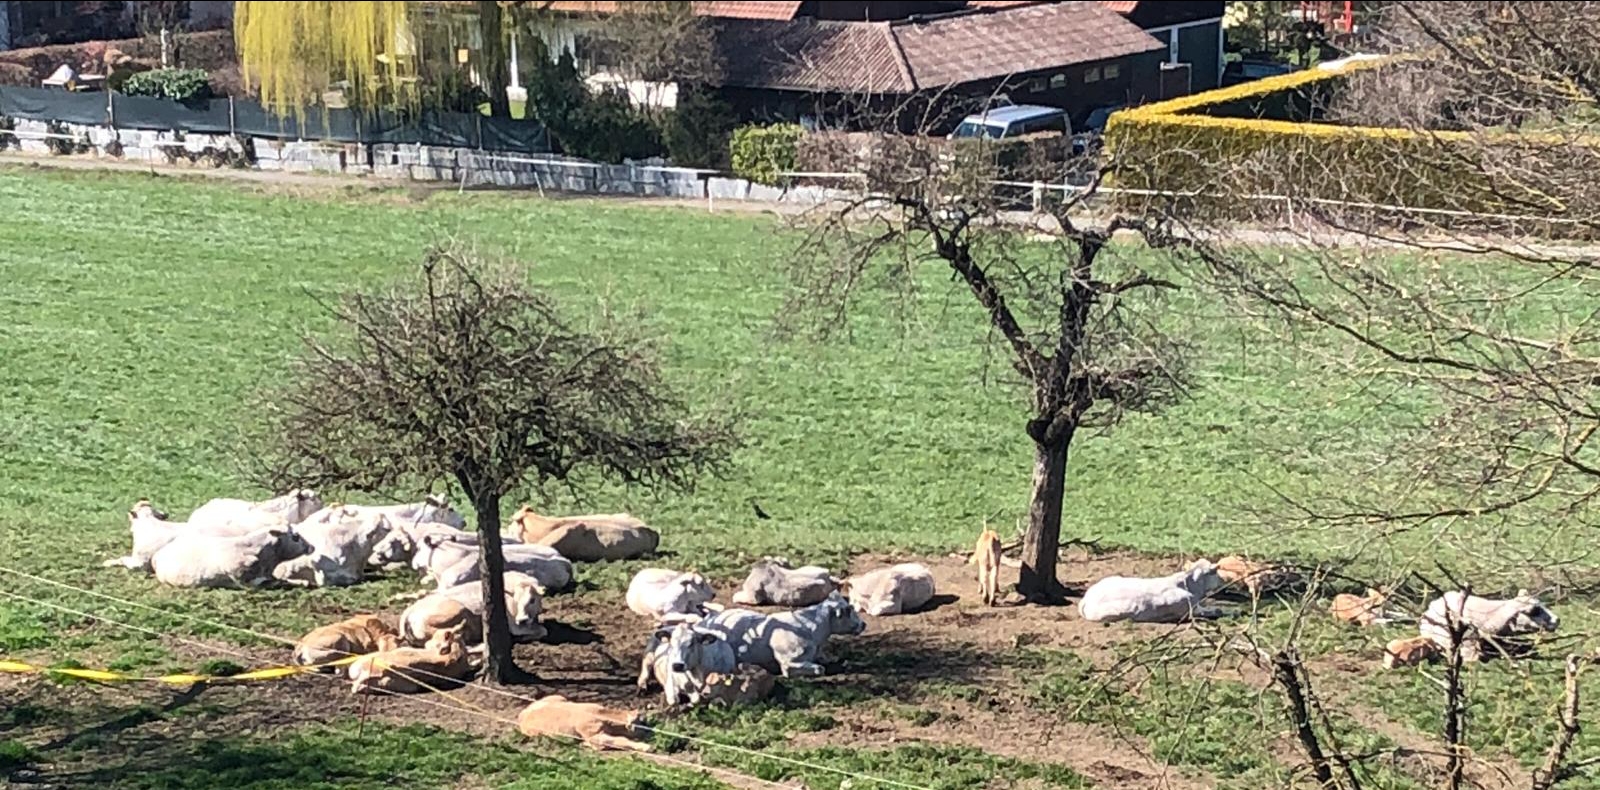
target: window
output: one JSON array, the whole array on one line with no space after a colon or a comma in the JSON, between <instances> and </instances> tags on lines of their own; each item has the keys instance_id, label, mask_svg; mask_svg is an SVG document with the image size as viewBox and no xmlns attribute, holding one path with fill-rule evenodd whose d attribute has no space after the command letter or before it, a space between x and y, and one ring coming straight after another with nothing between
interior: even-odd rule
<instances>
[{"instance_id":1,"label":"window","mask_svg":"<svg viewBox=\"0 0 1600 790\"><path fill-rule=\"evenodd\" d=\"M1098 82L1101 78L1101 70L1099 66L1088 68L1084 73L1084 82L1089 83Z\"/></svg>"},{"instance_id":2,"label":"window","mask_svg":"<svg viewBox=\"0 0 1600 790\"><path fill-rule=\"evenodd\" d=\"M1115 79L1120 76L1120 64L1108 64L1103 67L1103 78L1107 80Z\"/></svg>"},{"instance_id":3,"label":"window","mask_svg":"<svg viewBox=\"0 0 1600 790\"><path fill-rule=\"evenodd\" d=\"M1052 89L1065 89L1067 82L1067 75L1063 73L1061 74L1057 74L1050 77L1049 86Z\"/></svg>"},{"instance_id":4,"label":"window","mask_svg":"<svg viewBox=\"0 0 1600 790\"><path fill-rule=\"evenodd\" d=\"M1030 79L1027 85L1028 91L1032 93L1040 93L1045 91L1047 86L1046 80L1043 77Z\"/></svg>"}]
</instances>

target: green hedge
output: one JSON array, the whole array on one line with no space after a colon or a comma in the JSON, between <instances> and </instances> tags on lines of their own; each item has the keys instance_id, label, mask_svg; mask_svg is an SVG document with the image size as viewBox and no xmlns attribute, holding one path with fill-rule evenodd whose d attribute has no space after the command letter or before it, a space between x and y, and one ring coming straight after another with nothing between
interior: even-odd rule
<instances>
[{"instance_id":1,"label":"green hedge","mask_svg":"<svg viewBox=\"0 0 1600 790\"><path fill-rule=\"evenodd\" d=\"M739 176L761 184L776 185L782 180L781 173L795 171L798 145L805 133L802 127L796 124L774 124L766 126L745 126L735 129L730 140L730 155L733 172Z\"/></svg>"},{"instance_id":2,"label":"green hedge","mask_svg":"<svg viewBox=\"0 0 1600 790\"><path fill-rule=\"evenodd\" d=\"M126 95L158 97L181 102L195 101L210 98L209 77L206 71L201 69L158 69L133 74L124 81L121 89Z\"/></svg>"}]
</instances>

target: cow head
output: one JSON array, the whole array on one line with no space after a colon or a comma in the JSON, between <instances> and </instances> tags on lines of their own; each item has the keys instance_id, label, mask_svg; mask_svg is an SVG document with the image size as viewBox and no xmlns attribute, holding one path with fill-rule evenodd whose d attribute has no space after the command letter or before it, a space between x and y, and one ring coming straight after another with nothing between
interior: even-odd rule
<instances>
[{"instance_id":1,"label":"cow head","mask_svg":"<svg viewBox=\"0 0 1600 790\"><path fill-rule=\"evenodd\" d=\"M1508 632L1512 634L1525 634L1540 631L1554 632L1559 626L1559 618L1526 589L1521 589L1510 603L1516 607L1516 613L1510 622Z\"/></svg>"},{"instance_id":2,"label":"cow head","mask_svg":"<svg viewBox=\"0 0 1600 790\"><path fill-rule=\"evenodd\" d=\"M267 530L267 534L271 537L277 548L279 561L292 559L310 554L314 551L313 547L299 534L291 528L273 528Z\"/></svg>"},{"instance_id":3,"label":"cow head","mask_svg":"<svg viewBox=\"0 0 1600 790\"><path fill-rule=\"evenodd\" d=\"M865 631L866 625L861 619L855 607L843 596L837 592L833 592L820 606L824 608L829 620L831 632L837 634L859 635Z\"/></svg>"},{"instance_id":4,"label":"cow head","mask_svg":"<svg viewBox=\"0 0 1600 790\"><path fill-rule=\"evenodd\" d=\"M379 566L384 566L397 563L405 563L414 555L417 545L404 530L393 530L375 545L371 558L372 563Z\"/></svg>"},{"instance_id":5,"label":"cow head","mask_svg":"<svg viewBox=\"0 0 1600 790\"><path fill-rule=\"evenodd\" d=\"M460 631L456 628L445 628L437 631L426 641L426 648L437 651L439 655L448 655L460 648Z\"/></svg>"},{"instance_id":6,"label":"cow head","mask_svg":"<svg viewBox=\"0 0 1600 790\"><path fill-rule=\"evenodd\" d=\"M307 518L318 511L324 509L324 503L313 489L303 488L291 492L286 498L292 499L287 509L281 514L291 523L297 523Z\"/></svg>"},{"instance_id":7,"label":"cow head","mask_svg":"<svg viewBox=\"0 0 1600 790\"><path fill-rule=\"evenodd\" d=\"M1201 558L1192 562L1186 567L1184 583L1186 588L1193 594L1203 596L1211 594L1222 587L1225 583L1216 564L1205 558Z\"/></svg>"},{"instance_id":8,"label":"cow head","mask_svg":"<svg viewBox=\"0 0 1600 790\"><path fill-rule=\"evenodd\" d=\"M545 592L543 588L535 584L520 584L507 591L512 597L511 617L513 629L519 634L535 639L541 639L549 632L539 621L542 611L542 598Z\"/></svg>"},{"instance_id":9,"label":"cow head","mask_svg":"<svg viewBox=\"0 0 1600 790\"><path fill-rule=\"evenodd\" d=\"M154 508L148 499L141 499L137 501L129 512L130 520L139 517L153 518L159 520L168 520L168 515L164 511Z\"/></svg>"},{"instance_id":10,"label":"cow head","mask_svg":"<svg viewBox=\"0 0 1600 790\"><path fill-rule=\"evenodd\" d=\"M448 498L441 494L432 494L425 498L423 507L417 520L423 523L441 523L459 529L464 529L466 525L466 520L448 504Z\"/></svg>"}]
</instances>

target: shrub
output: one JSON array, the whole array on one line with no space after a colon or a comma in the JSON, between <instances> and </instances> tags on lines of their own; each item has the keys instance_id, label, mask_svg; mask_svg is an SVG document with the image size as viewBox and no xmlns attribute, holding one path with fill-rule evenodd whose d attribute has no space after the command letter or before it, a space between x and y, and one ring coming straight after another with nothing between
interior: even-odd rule
<instances>
[{"instance_id":1,"label":"shrub","mask_svg":"<svg viewBox=\"0 0 1600 790\"><path fill-rule=\"evenodd\" d=\"M609 93L598 95L591 94L580 80L571 53L564 53L557 61L550 61L539 48L529 56L535 66L528 82L529 102L532 114L545 125L565 153L588 159L609 162L649 157L661 153L661 140L655 127L646 117L631 106L626 97Z\"/></svg>"},{"instance_id":2,"label":"shrub","mask_svg":"<svg viewBox=\"0 0 1600 790\"><path fill-rule=\"evenodd\" d=\"M36 82L32 70L26 66L18 63L0 62L0 86L10 85L15 86L34 86Z\"/></svg>"},{"instance_id":3,"label":"shrub","mask_svg":"<svg viewBox=\"0 0 1600 790\"><path fill-rule=\"evenodd\" d=\"M805 132L798 124L774 124L767 126L744 126L733 131L730 143L731 163L734 173L757 183L776 185L781 181L781 173L795 170L797 146Z\"/></svg>"},{"instance_id":4,"label":"shrub","mask_svg":"<svg viewBox=\"0 0 1600 790\"><path fill-rule=\"evenodd\" d=\"M158 69L133 74L124 81L122 88L127 95L158 97L180 102L199 101L210 97L209 74L203 69Z\"/></svg>"},{"instance_id":5,"label":"shrub","mask_svg":"<svg viewBox=\"0 0 1600 790\"><path fill-rule=\"evenodd\" d=\"M686 167L720 169L727 165L729 139L735 120L731 107L712 93L697 89L680 90L676 108L664 119L661 131L664 145L670 159L676 165Z\"/></svg>"}]
</instances>

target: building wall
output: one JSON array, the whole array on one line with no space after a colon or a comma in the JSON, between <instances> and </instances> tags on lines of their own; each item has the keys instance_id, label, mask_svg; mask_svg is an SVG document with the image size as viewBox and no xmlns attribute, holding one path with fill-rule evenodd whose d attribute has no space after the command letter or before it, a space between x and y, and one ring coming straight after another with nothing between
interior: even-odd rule
<instances>
[{"instance_id":1,"label":"building wall","mask_svg":"<svg viewBox=\"0 0 1600 790\"><path fill-rule=\"evenodd\" d=\"M1177 61L1192 64L1192 87L1196 92L1218 87L1223 63L1223 56L1221 34L1221 20L1208 24L1191 26L1177 29L1178 48Z\"/></svg>"}]
</instances>

